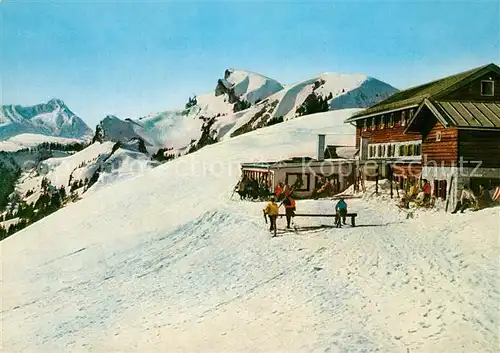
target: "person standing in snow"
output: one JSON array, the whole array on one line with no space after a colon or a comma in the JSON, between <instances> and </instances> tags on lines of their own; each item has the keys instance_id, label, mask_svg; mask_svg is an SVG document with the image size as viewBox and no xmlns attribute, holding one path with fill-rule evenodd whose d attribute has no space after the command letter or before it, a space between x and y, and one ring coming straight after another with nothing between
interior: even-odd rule
<instances>
[{"instance_id":1,"label":"person standing in snow","mask_svg":"<svg viewBox=\"0 0 500 353\"><path fill-rule=\"evenodd\" d=\"M347 205L343 198L341 198L337 203L335 207L336 213L335 219L335 223L337 227L341 227L341 217L342 219L342 223L346 225Z\"/></svg>"},{"instance_id":2,"label":"person standing in snow","mask_svg":"<svg viewBox=\"0 0 500 353\"><path fill-rule=\"evenodd\" d=\"M283 198L286 199L289 195L290 197L291 192L291 188L289 184L285 184L283 188L282 195L283 193Z\"/></svg>"},{"instance_id":3,"label":"person standing in snow","mask_svg":"<svg viewBox=\"0 0 500 353\"><path fill-rule=\"evenodd\" d=\"M490 207L493 202L490 192L485 188L483 184L482 184L480 185L479 186L479 195L477 203L478 207L478 209L483 209L489 207Z\"/></svg>"},{"instance_id":4,"label":"person standing in snow","mask_svg":"<svg viewBox=\"0 0 500 353\"><path fill-rule=\"evenodd\" d=\"M476 205L477 199L473 192L469 189L467 185L464 185L464 187L462 191L460 199L457 203L455 210L452 213L454 214L458 212L459 209L462 214L464 210L475 205Z\"/></svg>"},{"instance_id":5,"label":"person standing in snow","mask_svg":"<svg viewBox=\"0 0 500 353\"><path fill-rule=\"evenodd\" d=\"M244 176L243 177L237 185L237 192L240 196L240 200L243 200L245 197L246 185L247 181L247 177L245 176Z\"/></svg>"},{"instance_id":6,"label":"person standing in snow","mask_svg":"<svg viewBox=\"0 0 500 353\"><path fill-rule=\"evenodd\" d=\"M291 220L295 215L296 203L294 199L289 194L287 195L286 195L284 200L283 203L285 206L285 212L287 223L287 228L290 228Z\"/></svg>"},{"instance_id":7,"label":"person standing in snow","mask_svg":"<svg viewBox=\"0 0 500 353\"><path fill-rule=\"evenodd\" d=\"M264 209L264 214L268 215L269 216L270 224L270 232L274 231L274 235L272 236L276 236L277 227L276 225L276 221L279 214L279 208L275 201L275 197L271 196L270 200L266 207Z\"/></svg>"},{"instance_id":8,"label":"person standing in snow","mask_svg":"<svg viewBox=\"0 0 500 353\"><path fill-rule=\"evenodd\" d=\"M276 200L280 200L283 193L283 187L281 182L280 181L275 189L274 194L276 198Z\"/></svg>"},{"instance_id":9,"label":"person standing in snow","mask_svg":"<svg viewBox=\"0 0 500 353\"><path fill-rule=\"evenodd\" d=\"M427 179L422 180L424 181L423 190L424 194L423 203L425 204L429 202L431 197L431 186Z\"/></svg>"}]
</instances>

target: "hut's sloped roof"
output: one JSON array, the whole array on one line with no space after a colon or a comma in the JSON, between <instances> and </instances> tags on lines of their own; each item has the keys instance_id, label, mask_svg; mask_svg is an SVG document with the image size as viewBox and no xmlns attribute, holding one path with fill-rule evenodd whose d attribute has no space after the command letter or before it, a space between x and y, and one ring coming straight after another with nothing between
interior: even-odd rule
<instances>
[{"instance_id":1,"label":"hut's sloped roof","mask_svg":"<svg viewBox=\"0 0 500 353\"><path fill-rule=\"evenodd\" d=\"M449 124L458 127L470 127L493 128L500 128L500 102L483 102L461 101L436 101L433 104Z\"/></svg>"},{"instance_id":2,"label":"hut's sloped roof","mask_svg":"<svg viewBox=\"0 0 500 353\"><path fill-rule=\"evenodd\" d=\"M496 65L492 63L487 65L482 66L456 74L434 81L398 92L386 99L350 117L344 122L349 122L357 120L365 116L385 111L394 110L414 105L420 105L426 99L432 100L437 99L442 95L463 85L469 82L485 72L492 70L500 72L500 68Z\"/></svg>"}]
</instances>

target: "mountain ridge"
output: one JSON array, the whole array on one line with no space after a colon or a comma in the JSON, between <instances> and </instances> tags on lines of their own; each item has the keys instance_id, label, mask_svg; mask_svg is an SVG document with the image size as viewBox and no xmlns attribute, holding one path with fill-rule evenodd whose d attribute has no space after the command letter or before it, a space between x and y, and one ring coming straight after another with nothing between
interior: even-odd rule
<instances>
[{"instance_id":1,"label":"mountain ridge","mask_svg":"<svg viewBox=\"0 0 500 353\"><path fill-rule=\"evenodd\" d=\"M353 74L325 72L289 85L285 85L267 76L254 72L230 68L225 70L223 78L219 78L213 92L197 95L191 98L183 109L173 109L133 119L128 118L115 122L115 126L104 119L98 125L96 129L102 135L100 140L106 140L126 142L125 140L132 137L144 140L151 154L161 149L167 149L178 155L186 154L207 145L285 120L324 111L348 108L364 108L376 103L396 92L397 89L382 81L363 74ZM129 134L123 134L124 129L128 130Z\"/></svg>"},{"instance_id":2,"label":"mountain ridge","mask_svg":"<svg viewBox=\"0 0 500 353\"><path fill-rule=\"evenodd\" d=\"M56 137L86 139L92 136L93 132L91 128L81 118L71 111L61 99L53 98L47 102L29 106L17 105L0 105L0 140L6 140L14 136L25 133L37 134Z\"/></svg>"}]
</instances>

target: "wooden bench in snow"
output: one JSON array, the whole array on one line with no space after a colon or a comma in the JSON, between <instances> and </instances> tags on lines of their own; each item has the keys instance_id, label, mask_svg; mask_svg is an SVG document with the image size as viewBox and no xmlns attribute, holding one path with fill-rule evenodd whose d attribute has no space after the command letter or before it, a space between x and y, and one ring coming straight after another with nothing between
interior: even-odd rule
<instances>
[{"instance_id":1,"label":"wooden bench in snow","mask_svg":"<svg viewBox=\"0 0 500 353\"><path fill-rule=\"evenodd\" d=\"M347 195L335 195L330 198L333 200L345 199L343 200L351 199L359 199L362 197L360 196L353 195L349 194L345 194Z\"/></svg>"},{"instance_id":2,"label":"wooden bench in snow","mask_svg":"<svg viewBox=\"0 0 500 353\"><path fill-rule=\"evenodd\" d=\"M330 217L335 218L336 216L336 214L303 214L297 213L296 212L295 217ZM351 223L352 227L355 227L355 218L357 217L357 213L347 213L346 216L347 218L351 218ZM287 215L285 214L279 214L280 217L285 216Z\"/></svg>"}]
</instances>

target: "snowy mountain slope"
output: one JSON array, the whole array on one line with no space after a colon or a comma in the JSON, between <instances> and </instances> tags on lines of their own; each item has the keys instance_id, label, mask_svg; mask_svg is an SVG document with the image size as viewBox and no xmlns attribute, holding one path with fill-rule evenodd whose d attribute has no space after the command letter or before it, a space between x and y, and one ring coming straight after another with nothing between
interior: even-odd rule
<instances>
[{"instance_id":1,"label":"snowy mountain slope","mask_svg":"<svg viewBox=\"0 0 500 353\"><path fill-rule=\"evenodd\" d=\"M277 81L257 73L239 70L229 69L225 73L225 81L229 83L229 85L225 84L226 87L232 88L236 96L252 104L264 99L273 94L285 88Z\"/></svg>"},{"instance_id":2,"label":"snowy mountain slope","mask_svg":"<svg viewBox=\"0 0 500 353\"><path fill-rule=\"evenodd\" d=\"M242 99L251 103L256 100L265 98L283 88L278 82L259 74L238 70L228 69L225 73L224 79L220 79L214 92L196 96L196 104L185 109L162 112L137 119L131 119L121 120L114 116L106 116L98 126L96 132L102 142L108 140L125 142L131 138L140 138L144 140L150 153L154 153L160 148L171 148L179 152L187 152L191 143L195 142L201 138L204 119L208 119L223 116L231 116L235 110L235 105L240 104Z\"/></svg>"},{"instance_id":3,"label":"snowy mountain slope","mask_svg":"<svg viewBox=\"0 0 500 353\"><path fill-rule=\"evenodd\" d=\"M36 201L42 192L42 179L47 179L55 188L66 187L69 193L71 184L81 182L86 191L89 186L88 184L96 172L98 172L96 183L91 186L101 188L107 185L120 180L124 180L154 167L158 164L152 161L147 156L142 153L126 150L122 148L116 148L115 143L109 141L102 143L94 143L81 151L68 156L57 158L51 158L41 162L36 169L25 172L16 188L24 199L29 189L33 192L31 196L27 197L24 201L31 202ZM80 188L79 193L81 194L84 190Z\"/></svg>"},{"instance_id":4,"label":"snowy mountain slope","mask_svg":"<svg viewBox=\"0 0 500 353\"><path fill-rule=\"evenodd\" d=\"M0 141L0 151L13 152L21 150L27 148L32 148L37 146L43 143L56 143L64 145L76 143L81 143L84 141L80 139L57 137L38 134L30 134L26 133L14 136L4 141Z\"/></svg>"},{"instance_id":5,"label":"snowy mountain slope","mask_svg":"<svg viewBox=\"0 0 500 353\"><path fill-rule=\"evenodd\" d=\"M296 116L344 108L361 108L369 106L385 98L396 91L392 86L370 77L359 74L347 74L325 73L287 87L265 76L247 71L227 69L223 79L219 79L214 92L196 96L196 100L183 110L163 112L134 120L114 120L112 125L107 118L97 127L98 132L102 130L103 140L123 141L131 136L141 137L146 143L151 154L160 148L169 148L173 154L182 155L190 151L196 150L206 145L258 129L280 121L295 118ZM324 100L323 104L317 103Z\"/></svg>"},{"instance_id":6,"label":"snowy mountain slope","mask_svg":"<svg viewBox=\"0 0 500 353\"><path fill-rule=\"evenodd\" d=\"M73 182L77 184L82 180L82 186L86 178L87 182L97 170L100 163L106 158L111 155L114 143L109 142L101 144L97 143L93 144L81 151L69 156L54 158L50 158L36 165L36 169L26 170L21 177L16 186L16 190L24 202L34 204L44 192L42 180L47 179L50 184L56 188L64 187L69 195ZM83 193L83 187L79 192Z\"/></svg>"},{"instance_id":7,"label":"snowy mountain slope","mask_svg":"<svg viewBox=\"0 0 500 353\"><path fill-rule=\"evenodd\" d=\"M106 142L105 141L121 142L125 143L135 139L139 139L143 141L145 146L148 151L156 152L158 148L155 137L161 130L155 130L155 134L147 134L142 124L128 119L124 121L113 115L107 115L96 128L96 134L94 137L94 141Z\"/></svg>"},{"instance_id":8,"label":"snowy mountain slope","mask_svg":"<svg viewBox=\"0 0 500 353\"><path fill-rule=\"evenodd\" d=\"M317 76L292 85L268 98L270 102L277 100L278 104L271 117L284 117L284 120L291 119L297 116L297 111L304 103L307 97L313 94L319 97L327 98L330 110L349 108L364 108L386 98L397 91L395 88L379 80L360 74L323 73Z\"/></svg>"},{"instance_id":9,"label":"snowy mountain slope","mask_svg":"<svg viewBox=\"0 0 500 353\"><path fill-rule=\"evenodd\" d=\"M155 145L160 148L162 147L171 148L184 148L189 145L191 141L196 140L200 137L203 121L193 114L184 115L182 112L168 111L149 117L142 118L137 121L143 128L144 135L141 135L143 138L153 140Z\"/></svg>"},{"instance_id":10,"label":"snowy mountain slope","mask_svg":"<svg viewBox=\"0 0 500 353\"><path fill-rule=\"evenodd\" d=\"M127 150L128 149L119 148L108 158L100 165L99 177L95 184L82 196L87 197L95 192L108 187L115 183L136 177L149 170L159 165L159 163L152 161L148 156L143 153Z\"/></svg>"},{"instance_id":11,"label":"snowy mountain slope","mask_svg":"<svg viewBox=\"0 0 500 353\"><path fill-rule=\"evenodd\" d=\"M219 138L225 139L266 126L273 119L281 118L287 120L297 117L306 104L307 97L317 97L325 100L325 109L334 110L348 108L361 108L369 106L387 97L398 90L379 80L359 74L347 74L325 73L287 87L281 91L269 97L264 101L244 111L235 114L231 122L223 125L214 125L219 128Z\"/></svg>"},{"instance_id":12,"label":"snowy mountain slope","mask_svg":"<svg viewBox=\"0 0 500 353\"><path fill-rule=\"evenodd\" d=\"M84 148L78 145L69 147L81 149L73 150L69 149L57 150L57 146L52 146L48 149L42 148L0 154L0 173L2 180L0 192L0 240L36 222L67 204L98 190L117 182L131 178L161 164L153 160L142 151L139 143L119 144L111 142L103 143L95 143Z\"/></svg>"},{"instance_id":13,"label":"snowy mountain slope","mask_svg":"<svg viewBox=\"0 0 500 353\"><path fill-rule=\"evenodd\" d=\"M498 339L495 325L499 322L498 263L498 209L492 209L460 216L430 212L417 219L408 220L392 206L358 200L349 201L350 209L359 212L359 226L355 228L331 229L318 228L325 220L296 219L300 234L289 233L271 240L262 219L262 203L229 201L232 188L239 176L239 163L255 160L272 160L316 153L316 133L331 132L328 143L349 145L354 141L353 127L341 122L356 110L347 110L302 117L227 140L170 162L138 177L96 192L2 242L3 349L7 351L218 351L251 352L259 351L400 352L496 352ZM306 212L331 212L331 201L298 201L297 208Z\"/></svg>"},{"instance_id":14,"label":"snowy mountain slope","mask_svg":"<svg viewBox=\"0 0 500 353\"><path fill-rule=\"evenodd\" d=\"M89 167L95 161L101 162L108 158L112 153L114 143L110 142L104 143L95 143L83 150L70 156L62 158L52 158L45 161L38 167L40 176L43 176L49 179L54 186L59 187L68 185L70 181L74 178L77 180L83 180L86 178L90 178L97 167L93 166Z\"/></svg>"},{"instance_id":15,"label":"snowy mountain slope","mask_svg":"<svg viewBox=\"0 0 500 353\"><path fill-rule=\"evenodd\" d=\"M59 137L86 139L92 136L92 130L59 99L51 99L47 103L31 106L9 105L4 105L0 106L0 140L5 140L13 136L25 133L38 134Z\"/></svg>"},{"instance_id":16,"label":"snowy mountain slope","mask_svg":"<svg viewBox=\"0 0 500 353\"><path fill-rule=\"evenodd\" d=\"M371 77L367 77L360 82L360 83L357 87L353 87L348 92L347 88L344 93L340 94L329 101L329 106L331 110L364 107L369 107L397 92L397 89L381 81Z\"/></svg>"}]
</instances>

